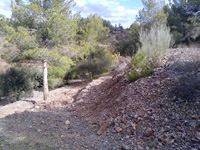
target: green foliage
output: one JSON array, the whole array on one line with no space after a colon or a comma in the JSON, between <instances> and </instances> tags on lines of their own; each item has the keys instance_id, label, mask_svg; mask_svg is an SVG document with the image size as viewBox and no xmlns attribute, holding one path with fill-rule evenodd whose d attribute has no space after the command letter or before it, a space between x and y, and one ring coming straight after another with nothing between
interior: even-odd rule
<instances>
[{"instance_id":1,"label":"green foliage","mask_svg":"<svg viewBox=\"0 0 200 150\"><path fill-rule=\"evenodd\" d=\"M155 67L159 66L164 57L164 56L166 53L168 48L170 47L171 37L170 33L169 28L163 25L157 26L158 25L154 25L149 32L147 31L142 31L141 29L140 36L140 40L142 44L142 46L137 52L133 58L132 61L132 65L133 69L128 73L126 73L126 75L129 81L134 81L140 78L147 76L153 72L154 68Z\"/></svg>"},{"instance_id":2,"label":"green foliage","mask_svg":"<svg viewBox=\"0 0 200 150\"><path fill-rule=\"evenodd\" d=\"M96 42L100 42L104 41L107 37L108 31L109 33L109 28L105 27L103 24L103 20L96 14L94 15L89 15L84 21L83 19L83 24L80 28L79 35L80 33L80 35L79 39L89 43L91 44L95 44Z\"/></svg>"},{"instance_id":3,"label":"green foliage","mask_svg":"<svg viewBox=\"0 0 200 150\"><path fill-rule=\"evenodd\" d=\"M5 17L4 15L0 14L0 33L5 32L5 28L8 23L8 21Z\"/></svg>"},{"instance_id":4,"label":"green foliage","mask_svg":"<svg viewBox=\"0 0 200 150\"><path fill-rule=\"evenodd\" d=\"M199 9L200 1L196 0L181 0L179 1L177 0L172 1L175 3L171 4L171 7L165 7L165 12L169 14L168 17L167 22L170 27L171 31L171 32L173 35L175 42L176 45L184 42L188 44L190 44L197 39L200 35L200 30L199 26L200 20Z\"/></svg>"},{"instance_id":5,"label":"green foliage","mask_svg":"<svg viewBox=\"0 0 200 150\"><path fill-rule=\"evenodd\" d=\"M110 31L114 31L115 29L115 27L111 24L112 23L108 20L101 19L103 20L103 26L109 28Z\"/></svg>"},{"instance_id":6,"label":"green foliage","mask_svg":"<svg viewBox=\"0 0 200 150\"><path fill-rule=\"evenodd\" d=\"M7 70L5 74L1 74L0 77L0 96L3 97L7 97L12 100L14 101L18 100L23 97L28 97L32 95L32 92L34 85L33 81L29 75L22 69L18 69L10 68L11 69Z\"/></svg>"},{"instance_id":7,"label":"green foliage","mask_svg":"<svg viewBox=\"0 0 200 150\"><path fill-rule=\"evenodd\" d=\"M152 67L148 68L150 69L146 69L140 72L139 72L135 70L130 70L129 74L127 71L126 74L127 78L129 82L132 82L136 80L150 75L154 70L154 68Z\"/></svg>"},{"instance_id":8,"label":"green foliage","mask_svg":"<svg viewBox=\"0 0 200 150\"><path fill-rule=\"evenodd\" d=\"M68 72L70 70L71 66L74 66L74 62L69 58L68 57L59 55L59 52L58 54L54 56L54 58L55 62L50 62L48 68L48 82L50 87L54 89L55 88L59 86L64 84L64 81L63 80L65 76L66 72Z\"/></svg>"},{"instance_id":9,"label":"green foliage","mask_svg":"<svg viewBox=\"0 0 200 150\"><path fill-rule=\"evenodd\" d=\"M131 63L133 67L137 68L144 69L148 67L150 65L148 60L146 59L147 55L146 57L147 54L139 49L135 55L133 57Z\"/></svg>"},{"instance_id":10,"label":"green foliage","mask_svg":"<svg viewBox=\"0 0 200 150\"><path fill-rule=\"evenodd\" d=\"M137 21L141 22L140 23L140 26L147 29L151 29L149 28L154 25L166 24L167 16L167 15L164 11L163 6L165 5L165 1L163 0L142 0L142 2L144 6L144 8L143 9L139 11L139 16L137 16Z\"/></svg>"},{"instance_id":11,"label":"green foliage","mask_svg":"<svg viewBox=\"0 0 200 150\"><path fill-rule=\"evenodd\" d=\"M133 69L130 70L130 72L126 72L126 75L129 82L131 82L137 80L137 79L145 77L149 75L153 72L154 68L149 62L146 58L146 55L148 55L139 49L132 59L132 62L131 62Z\"/></svg>"},{"instance_id":12,"label":"green foliage","mask_svg":"<svg viewBox=\"0 0 200 150\"><path fill-rule=\"evenodd\" d=\"M33 83L33 88L35 89L39 88L43 86L43 76L42 67L40 68L33 66L31 66L27 68L23 67L22 67L23 69L28 75L31 79Z\"/></svg>"},{"instance_id":13,"label":"green foliage","mask_svg":"<svg viewBox=\"0 0 200 150\"><path fill-rule=\"evenodd\" d=\"M79 65L78 65L74 67L66 74L65 79L66 80L77 78L84 78L91 79L95 77L97 75L99 75L103 73L108 71L110 66L112 63L111 53L109 51L105 50L102 48L98 46L96 46L93 52L91 52L87 59L80 62Z\"/></svg>"},{"instance_id":14,"label":"green foliage","mask_svg":"<svg viewBox=\"0 0 200 150\"><path fill-rule=\"evenodd\" d=\"M68 2L60 0L58 1L52 1L48 0L43 2L35 0L29 0L25 2L21 1L19 2L16 0L16 2L11 4L12 12L12 16L11 20L12 26L6 26L7 38L9 42L16 44L19 50L10 60L14 62L17 62L25 60L42 60L46 59L50 63L56 62L58 55L63 55L59 50L64 45L70 45L70 43L75 37L77 29L77 20L80 16L77 14L73 15L69 8L74 5L72 0Z\"/></svg>"},{"instance_id":15,"label":"green foliage","mask_svg":"<svg viewBox=\"0 0 200 150\"><path fill-rule=\"evenodd\" d=\"M125 31L125 30L122 32L120 34L117 38L118 38L118 41L113 43L112 43L114 47L115 51L119 52L121 56L133 56L137 51L141 44L139 40L139 35L140 27L138 23L136 22L134 22L131 26L129 30L130 31Z\"/></svg>"},{"instance_id":16,"label":"green foliage","mask_svg":"<svg viewBox=\"0 0 200 150\"><path fill-rule=\"evenodd\" d=\"M15 0L11 5L12 13L11 22L12 26L7 26L6 29L7 37L8 41L15 44L19 50L15 53L9 53L4 55L3 58L9 62L22 62L28 60L34 60L35 62L45 60L48 62L49 70L48 74L50 86L54 88L54 81L58 79L61 81L65 74L73 64L73 61L62 52L63 46L67 45L67 49L71 48L72 43L75 38L77 30L77 21L79 18L79 14L72 15L70 8L74 6L74 1L52 0L41 1L35 0L21 1Z\"/></svg>"}]
</instances>

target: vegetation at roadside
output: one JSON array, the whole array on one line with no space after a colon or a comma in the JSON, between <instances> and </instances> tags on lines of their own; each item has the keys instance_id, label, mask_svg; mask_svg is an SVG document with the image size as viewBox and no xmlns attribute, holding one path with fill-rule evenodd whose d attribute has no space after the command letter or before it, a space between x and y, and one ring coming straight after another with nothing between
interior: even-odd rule
<instances>
[{"instance_id":1,"label":"vegetation at roadside","mask_svg":"<svg viewBox=\"0 0 200 150\"><path fill-rule=\"evenodd\" d=\"M139 19L141 23L141 29L139 34L140 36L140 41L142 45L138 50L135 55L132 59L132 67L134 67L130 70L131 71L126 73L127 77L130 82L146 76L147 76L153 72L154 68L155 67L159 66L163 59L166 53L170 46L172 39L169 27L166 26L166 16L163 10L163 7L160 6L160 4L165 4L160 2L156 2L152 3L152 1L143 1L144 5L145 5L144 9L140 13L140 17ZM154 16L150 19L149 18L150 16ZM146 22L147 19L150 22Z\"/></svg>"},{"instance_id":2,"label":"vegetation at roadside","mask_svg":"<svg viewBox=\"0 0 200 150\"><path fill-rule=\"evenodd\" d=\"M7 73L4 73L0 74L0 97L5 97L9 98L11 101L15 101L18 100L23 97L29 97L32 95L32 91L34 87L34 81L31 77L24 69L20 69L10 68L10 69L5 72Z\"/></svg>"}]
</instances>

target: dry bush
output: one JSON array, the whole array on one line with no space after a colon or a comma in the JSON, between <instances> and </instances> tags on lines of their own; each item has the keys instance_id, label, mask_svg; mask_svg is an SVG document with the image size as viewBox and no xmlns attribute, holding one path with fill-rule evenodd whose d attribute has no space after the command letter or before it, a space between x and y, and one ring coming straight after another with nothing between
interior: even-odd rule
<instances>
[{"instance_id":1,"label":"dry bush","mask_svg":"<svg viewBox=\"0 0 200 150\"><path fill-rule=\"evenodd\" d=\"M153 66L158 66L162 61L166 53L170 46L171 45L172 37L170 34L170 29L165 25L162 25L158 26L153 26L149 32L142 30L141 29L140 36L140 40L142 44L142 48L138 50L145 54L147 59L151 62Z\"/></svg>"}]
</instances>

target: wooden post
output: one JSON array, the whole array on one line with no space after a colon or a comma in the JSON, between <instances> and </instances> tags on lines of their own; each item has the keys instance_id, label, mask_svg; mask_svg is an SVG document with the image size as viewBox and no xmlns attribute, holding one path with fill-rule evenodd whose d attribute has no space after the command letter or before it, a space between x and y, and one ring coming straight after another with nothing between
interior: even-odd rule
<instances>
[{"instance_id":1,"label":"wooden post","mask_svg":"<svg viewBox=\"0 0 200 150\"><path fill-rule=\"evenodd\" d=\"M47 100L48 96L48 90L49 92L48 87L48 79L47 74L48 76L47 67L47 61L45 60L43 60L43 96L44 100Z\"/></svg>"}]
</instances>

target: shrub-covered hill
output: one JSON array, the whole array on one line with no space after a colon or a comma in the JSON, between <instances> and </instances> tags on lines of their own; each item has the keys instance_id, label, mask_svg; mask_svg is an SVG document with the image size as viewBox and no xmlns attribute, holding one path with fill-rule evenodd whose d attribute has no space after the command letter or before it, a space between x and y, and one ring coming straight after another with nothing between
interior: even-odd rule
<instances>
[{"instance_id":1,"label":"shrub-covered hill","mask_svg":"<svg viewBox=\"0 0 200 150\"><path fill-rule=\"evenodd\" d=\"M84 150L86 149L91 150L95 149L102 150L142 150L146 149L153 150L170 150L174 149L179 150L186 150L191 149L196 150L200 149L200 79L200 49L172 49L169 54L165 59L160 67L155 69L151 76L139 79L131 83L128 82L124 73L128 68L122 67L126 69L118 72L113 75L94 80L83 88L77 85L76 92L70 94L70 88L63 95L54 95L49 101L36 103L34 108L28 109L24 112L8 116L4 118L0 119L0 130L1 134L0 141L3 148L8 148L18 147L22 150L28 147L34 149L39 146L42 149L61 149ZM71 90L75 91L72 86Z\"/></svg>"}]
</instances>

